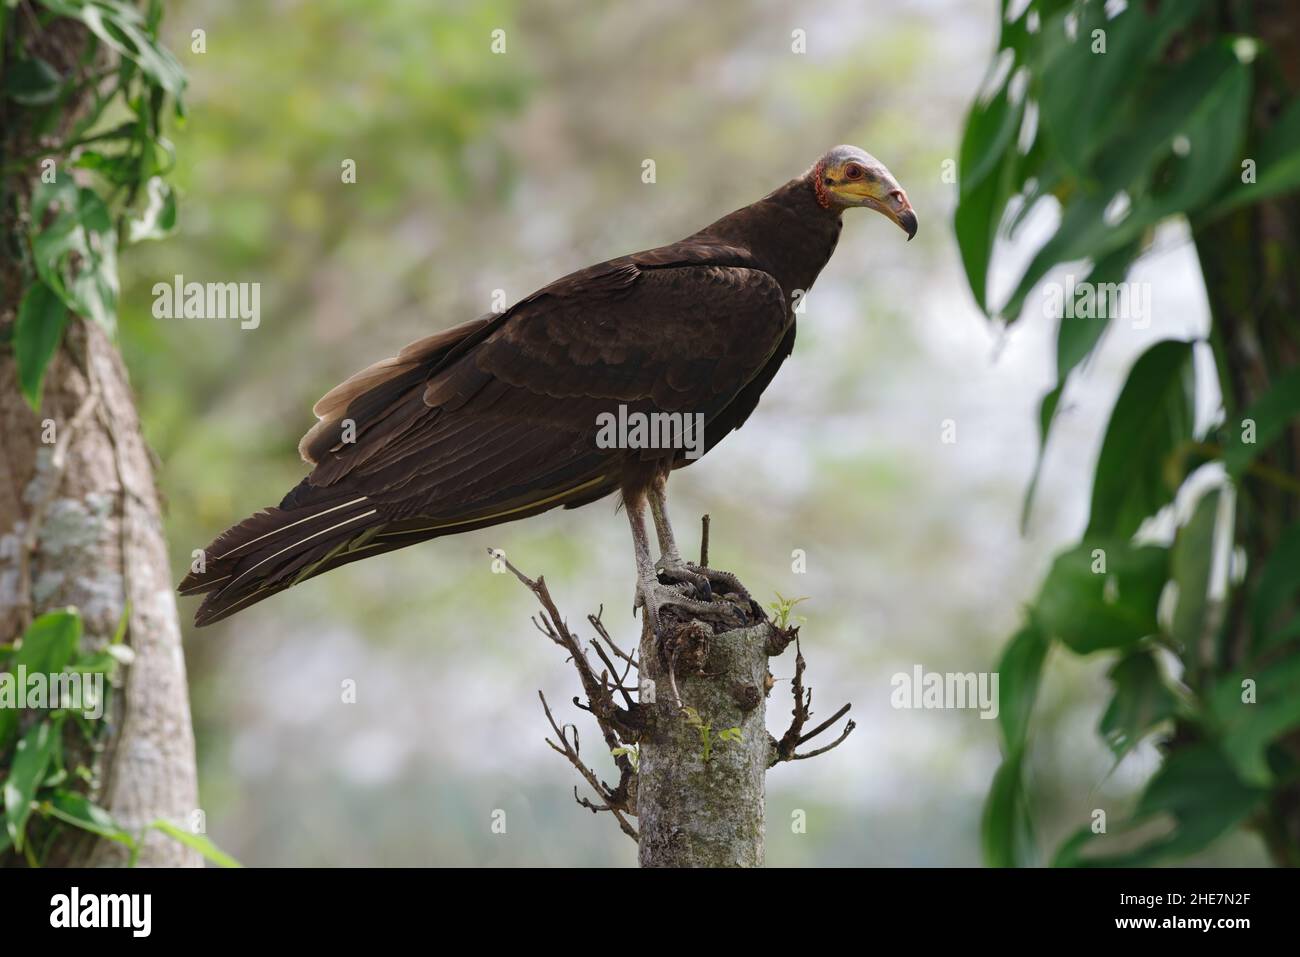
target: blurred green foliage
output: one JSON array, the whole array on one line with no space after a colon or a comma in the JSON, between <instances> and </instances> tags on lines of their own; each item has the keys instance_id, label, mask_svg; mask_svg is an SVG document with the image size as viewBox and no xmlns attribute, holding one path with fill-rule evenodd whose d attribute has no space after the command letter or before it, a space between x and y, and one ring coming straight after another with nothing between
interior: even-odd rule
<instances>
[{"instance_id":1,"label":"blurred green foliage","mask_svg":"<svg viewBox=\"0 0 1300 957\"><path fill-rule=\"evenodd\" d=\"M1252 346L1230 340L1216 314L1209 344L1167 339L1150 346L1134 363L1111 411L1094 474L1089 519L1081 541L1057 557L1002 660L1003 683L1016 706L1003 723L1004 761L987 799L983 830L986 861L1001 865L1036 861L1025 762L1026 734L1047 651L1058 644L1077 656L1105 650L1117 656L1109 672L1114 695L1097 728L1121 760L1140 740L1157 734L1167 755L1129 817L1110 836L1093 820L1067 841L1055 858L1059 864L1149 864L1198 852L1235 826L1248 822L1270 834L1276 859L1297 860L1293 825L1270 799L1295 787L1300 768L1284 740L1300 727L1300 563L1286 552L1300 525L1272 549L1244 551L1252 524L1267 521L1247 509L1235 526L1219 520L1225 487L1245 495L1246 466L1300 416L1300 386L1295 375L1282 376L1242 419L1251 425L1250 452L1224 408L1237 393L1228 351ZM961 151L960 198L954 221L970 288L984 311L1011 324L1021 317L1031 294L1056 267L1083 261L1091 266L1083 285L1120 282L1151 243L1155 226L1174 215L1202 226L1231 211L1300 190L1300 97L1284 104L1277 119L1252 132L1252 92L1263 77L1277 76L1283 53L1226 26L1215 3L1187 0L1117 5L1079 0L1002 3L1001 35L994 65L968 116ZM1040 460L1066 384L1122 317L1104 312L1099 318L1059 317L1057 383L1040 405ZM1005 301L994 304L987 281L997 240L1015 236L1038 206L1052 203L1061 211L1055 228L1021 269ZM1196 350L1212 350L1222 396L1213 435L1197 428ZM1177 515L1177 530L1163 540L1134 544L1139 529L1173 504L1180 493L1200 501ZM1244 648L1225 609L1234 589L1246 589L1256 633ZM1211 574L1212 557L1237 550L1261 575L1244 583ZM1293 495L1300 490L1295 478L1271 470L1261 476ZM1166 833L1150 838L1141 828L1161 814L1172 823ZM1242 243L1228 255L1248 260L1259 253ZM1213 488L1191 476L1209 462ZM1165 594L1174 600L1172 614L1161 613Z\"/></svg>"},{"instance_id":2,"label":"blurred green foliage","mask_svg":"<svg viewBox=\"0 0 1300 957\"><path fill-rule=\"evenodd\" d=\"M0 646L0 676L4 678L6 701L0 711L0 768L4 771L0 820L0 862L10 855L32 867L42 866L59 836L71 828L126 845L133 865L144 836L127 828L82 793L94 771L79 759L92 754L102 735L112 679L120 662L130 662L130 651L123 643L128 615L124 613L115 636L104 650L82 650L82 619L73 609L44 614L34 620L14 646ZM239 866L233 858L218 849L208 837L160 817L143 830L157 830L185 844L220 866ZM45 706L16 706L15 702L39 693L48 699Z\"/></svg>"},{"instance_id":3,"label":"blurred green foliage","mask_svg":"<svg viewBox=\"0 0 1300 957\"><path fill-rule=\"evenodd\" d=\"M958 247L936 224L953 201L943 174L979 66L969 47L990 34L991 12L985 0L953 0L866 17L856 2L699 6L691 0L639 4L299 0L263 5L184 0L169 4L164 37L189 76L187 122L162 117L174 149L175 230L166 243L140 244L123 261L119 335L159 469L177 578L195 549L234 519L273 502L303 474L294 449L316 398L344 377L412 340L486 311L496 288L513 300L574 267L678 238L795 176L832 143L856 142L881 157L906 186L923 222L917 242L903 245L889 223L853 219L808 304L795 354L744 431L673 481L679 529L705 509L713 514L713 560L764 591L812 596L802 638L818 700L853 700L861 729L827 760L775 772L769 782L769 859L776 864L976 864L979 853L979 799L997 761L992 724L969 714L891 710L888 675L922 661L950 672L986 668L1061 532L1022 542L1006 528L1019 505L1016 482L1033 464L1027 415L1051 345L1027 332L998 367L985 360L990 342L962 290ZM569 767L550 759L535 690L563 695L572 675L530 629L531 597L486 569L484 545L502 546L530 574L542 572L574 621L606 602L613 632L634 630L626 529L607 502L352 565L187 640L204 809L220 844L251 864L630 863L631 843L573 804ZM1026 756L1031 708L1044 785L1033 794L1040 832L1070 832L1094 790L1127 800L1146 778L1105 774L1112 746L1165 708L1143 659L1128 661L1115 681L1149 690L1124 708L1107 708L1104 669L1080 660L1040 668L1051 639L1031 620L1003 672L1002 729ZM245 333L231 323L154 319L151 288L179 273L189 281L261 282L263 325ZM1082 482L1054 480L1046 469L1038 513L1061 525ZM1096 344L1082 322L1061 338L1061 377ZM1241 839L1209 850L1213 862L1258 860L1258 847ZM50 85L34 64L14 93L40 101ZM1094 741L1075 731L1104 710L1113 735ZM938 445L935 424L958 414L962 442ZM640 183L644 158L657 160L658 184ZM793 29L807 31L808 54L791 53ZM488 828L496 809L509 813L507 834ZM341 682L356 682L356 704L340 702ZM790 562L794 549L806 553L806 576ZM492 52L495 31L504 30L507 53Z\"/></svg>"},{"instance_id":4,"label":"blurred green foliage","mask_svg":"<svg viewBox=\"0 0 1300 957\"><path fill-rule=\"evenodd\" d=\"M0 215L6 255L22 265L23 279L12 342L23 393L34 410L38 410L44 373L61 340L69 312L115 330L119 288L117 251L120 244L163 237L175 224L175 199L165 177L171 165L171 145L163 135L163 117L169 107L180 117L185 77L174 56L157 42L160 0L148 3L146 13L120 0L38 0L29 4L0 3L0 62L3 66L6 130L0 150ZM63 47L52 39L72 23L86 31L86 43ZM34 188L27 174L38 171ZM79 184L72 170L84 171Z\"/></svg>"}]
</instances>

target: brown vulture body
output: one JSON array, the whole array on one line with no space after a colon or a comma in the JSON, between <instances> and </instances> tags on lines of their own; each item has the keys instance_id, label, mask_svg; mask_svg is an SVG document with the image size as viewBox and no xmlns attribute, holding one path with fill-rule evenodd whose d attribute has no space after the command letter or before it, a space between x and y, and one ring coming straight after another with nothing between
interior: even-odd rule
<instances>
[{"instance_id":1,"label":"brown vulture body","mask_svg":"<svg viewBox=\"0 0 1300 957\"><path fill-rule=\"evenodd\" d=\"M649 497L665 562L681 564L662 505L663 482L671 469L692 462L680 449L602 449L597 441L599 415L618 411L702 413L705 452L746 420L794 344L797 297L809 289L837 245L843 208L859 204L881 209L912 235L916 222L904 194L881 164L854 147L837 147L804 175L679 242L601 263L555 281L497 315L482 317L420 340L344 382L316 403L319 422L303 439L299 452L315 468L278 506L259 512L223 533L203 552L202 565L180 584L181 594L206 593L195 623L210 624L291 586L344 564L425 540L528 517L559 506L578 507L620 490L627 505L637 546L639 594L656 589L648 579L643 512ZM644 596L650 614L673 595Z\"/></svg>"}]
</instances>

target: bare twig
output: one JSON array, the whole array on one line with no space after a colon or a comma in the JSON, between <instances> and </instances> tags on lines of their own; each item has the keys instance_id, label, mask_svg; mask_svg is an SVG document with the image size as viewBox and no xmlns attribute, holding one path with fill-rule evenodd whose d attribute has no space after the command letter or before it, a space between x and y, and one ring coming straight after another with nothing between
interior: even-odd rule
<instances>
[{"instance_id":1,"label":"bare twig","mask_svg":"<svg viewBox=\"0 0 1300 957\"><path fill-rule=\"evenodd\" d=\"M501 560L509 571L532 592L542 606L543 614L532 619L538 630L567 651L577 671L592 714L596 716L609 741L611 750L623 742L631 742L637 740L641 720L640 707L629 699L621 687L622 681L611 687L608 681L608 674L597 675L576 637L570 632L550 594L543 577L534 580L525 575L504 557L504 553L497 549L488 549L494 558ZM611 695L616 689L622 693L629 708L620 708ZM603 650L595 646L603 658Z\"/></svg>"},{"instance_id":2,"label":"bare twig","mask_svg":"<svg viewBox=\"0 0 1300 957\"><path fill-rule=\"evenodd\" d=\"M639 665L635 657L623 652L619 646L612 640L602 620L603 614L603 604L595 615L588 615L588 620L600 637L613 651L618 657L624 660L633 668L639 669Z\"/></svg>"},{"instance_id":3,"label":"bare twig","mask_svg":"<svg viewBox=\"0 0 1300 957\"><path fill-rule=\"evenodd\" d=\"M700 554L700 567L707 568L709 561L709 551L710 515L706 513L702 517L702 524Z\"/></svg>"},{"instance_id":4,"label":"bare twig","mask_svg":"<svg viewBox=\"0 0 1300 957\"><path fill-rule=\"evenodd\" d=\"M857 725L852 720L848 721L838 738L830 744L807 753L797 753L797 748L830 728L851 709L851 704L845 704L828 719L806 733L802 730L812 714L811 708L812 696L811 689L805 689L803 679L806 663L802 655L796 629L792 629L796 646L795 674L792 679L792 695L795 702L790 726L779 741L774 744L771 765L785 761L801 760L814 757L831 750L844 741Z\"/></svg>"},{"instance_id":5,"label":"bare twig","mask_svg":"<svg viewBox=\"0 0 1300 957\"><path fill-rule=\"evenodd\" d=\"M801 760L815 757L833 749L843 742L856 727L856 722L849 720L843 730L837 739L831 743L825 746L806 753L798 753L792 754L788 760Z\"/></svg>"},{"instance_id":6,"label":"bare twig","mask_svg":"<svg viewBox=\"0 0 1300 957\"><path fill-rule=\"evenodd\" d=\"M605 803L599 806L579 797L575 786L575 801L596 813L607 810L614 815L624 833L634 840L638 840L638 833L625 816L627 795L617 793L624 788L621 781L618 789L611 789L580 759L577 728L573 727L573 743L568 740L564 727L556 721L543 694L540 690L539 695L545 714L561 743L557 744L549 738L544 739L551 748L568 759L579 773Z\"/></svg>"},{"instance_id":7,"label":"bare twig","mask_svg":"<svg viewBox=\"0 0 1300 957\"><path fill-rule=\"evenodd\" d=\"M592 647L600 658L608 671L602 673L602 678L607 689L620 691L629 712L634 710L636 706L628 693L628 689L624 686L622 678L617 678L615 682L609 682L605 676L609 674L617 674L617 670L612 662L598 643L593 642ZM625 670L624 678L627 672Z\"/></svg>"},{"instance_id":8,"label":"bare twig","mask_svg":"<svg viewBox=\"0 0 1300 957\"><path fill-rule=\"evenodd\" d=\"M615 754L625 743L633 744L638 741L644 720L641 706L631 698L624 681L635 663L630 658L622 676L618 676L616 666L598 642L591 643L605 668L597 675L577 638L568 628L550 594L543 577L530 579L509 562L500 550L488 549L494 558L502 561L510 572L532 592L542 606L542 614L531 618L534 625L542 634L565 650L578 673L587 701L572 698L575 706L592 714L620 773L619 783L612 788L600 780L580 758L577 728L556 723L543 694L539 693L546 716L559 739L559 744L547 738L547 743L570 761L592 788L602 803L596 804L575 794L575 801L594 812L611 811L617 819L624 833L636 841L637 833L626 818L634 815L636 770L626 753ZM587 616L599 635L621 657L628 659L611 640L598 616ZM573 728L573 742L569 741L565 727ZM620 695L626 707L619 707L614 694Z\"/></svg>"},{"instance_id":9,"label":"bare twig","mask_svg":"<svg viewBox=\"0 0 1300 957\"><path fill-rule=\"evenodd\" d=\"M820 724L813 730L801 736L798 740L797 744L802 744L821 733L834 724L849 711L851 707L851 703L846 703L830 718Z\"/></svg>"}]
</instances>

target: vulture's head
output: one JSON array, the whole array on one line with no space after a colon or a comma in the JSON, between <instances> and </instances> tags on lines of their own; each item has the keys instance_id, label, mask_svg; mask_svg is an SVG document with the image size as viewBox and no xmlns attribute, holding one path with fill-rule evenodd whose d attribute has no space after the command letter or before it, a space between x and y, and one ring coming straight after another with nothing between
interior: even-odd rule
<instances>
[{"instance_id":1,"label":"vulture's head","mask_svg":"<svg viewBox=\"0 0 1300 957\"><path fill-rule=\"evenodd\" d=\"M897 224L907 233L909 242L918 229L917 219L905 192L886 167L879 161L861 149L850 145L841 145L831 149L816 163L811 172L818 199L822 206L830 209L841 210L851 207L867 207L880 212Z\"/></svg>"}]
</instances>

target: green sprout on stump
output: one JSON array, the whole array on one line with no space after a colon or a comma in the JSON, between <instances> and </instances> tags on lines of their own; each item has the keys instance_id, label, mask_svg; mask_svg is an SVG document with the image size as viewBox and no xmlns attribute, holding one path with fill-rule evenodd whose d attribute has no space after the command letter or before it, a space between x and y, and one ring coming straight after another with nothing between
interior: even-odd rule
<instances>
[{"instance_id":1,"label":"green sprout on stump","mask_svg":"<svg viewBox=\"0 0 1300 957\"><path fill-rule=\"evenodd\" d=\"M616 758L622 756L626 756L631 764L634 773L639 771L639 746L634 744L630 746L620 746L611 750L611 755Z\"/></svg>"},{"instance_id":2,"label":"green sprout on stump","mask_svg":"<svg viewBox=\"0 0 1300 957\"><path fill-rule=\"evenodd\" d=\"M776 601L769 603L768 608L772 611L775 627L784 631L790 626L792 608L801 603L810 599L807 597L787 598L776 592ZM807 621L801 616L798 620L802 623Z\"/></svg>"},{"instance_id":3,"label":"green sprout on stump","mask_svg":"<svg viewBox=\"0 0 1300 957\"><path fill-rule=\"evenodd\" d=\"M691 707L685 707L683 713L686 721L689 726L696 728L700 736L702 751L702 759L705 764L710 762L715 741L720 745L730 742L739 742L743 739L740 727L732 727L720 730L715 735L709 722L705 721L696 709Z\"/></svg>"}]
</instances>

